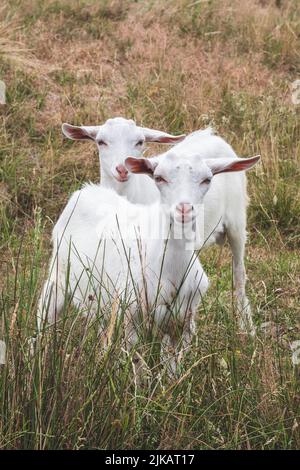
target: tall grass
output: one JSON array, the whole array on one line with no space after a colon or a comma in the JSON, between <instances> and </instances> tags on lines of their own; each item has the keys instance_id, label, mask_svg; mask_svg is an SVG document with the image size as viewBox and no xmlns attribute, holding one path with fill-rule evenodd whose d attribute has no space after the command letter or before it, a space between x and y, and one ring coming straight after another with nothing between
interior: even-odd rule
<instances>
[{"instance_id":1,"label":"tall grass","mask_svg":"<svg viewBox=\"0 0 300 470\"><path fill-rule=\"evenodd\" d=\"M215 448L292 448L297 446L299 405L298 398L299 376L292 364L290 352L286 346L279 326L274 323L273 330L266 335L262 331L254 341L239 333L230 300L230 282L217 283L211 296L200 309L197 336L190 351L181 363L179 376L171 379L153 349L157 341L151 335L143 339L147 362L144 367L146 380L139 384L132 354L126 353L122 323L126 301L119 307L112 306L105 349L99 330L99 318L93 323L86 323L79 311L66 302L61 319L50 328L46 328L37 339L34 355L30 353L29 339L35 332L37 301L43 277L41 266L43 229L40 214L36 214L34 224L19 248L14 273L8 272L1 298L2 337L7 345L6 365L1 365L1 447L33 449L86 448L168 448L173 447L210 449ZM271 290L268 299L275 313L279 304ZM227 300L222 298L225 288L229 290Z\"/></svg>"},{"instance_id":2,"label":"tall grass","mask_svg":"<svg viewBox=\"0 0 300 470\"><path fill-rule=\"evenodd\" d=\"M0 106L0 337L7 345L6 364L0 366L0 447L17 449L106 448L268 449L299 448L299 366L292 364L291 344L300 338L299 181L299 107L292 103L290 85L299 76L299 8L296 1L276 2L228 1L194 2L179 0L165 2L74 1L6 0L1 11L1 25L13 24L10 28L0 26L0 79L6 83L8 104ZM60 124L64 121L87 124L99 123L113 115L131 116L144 125L163 128L172 132L186 132L211 124L231 143L240 156L262 154L262 165L249 176L249 240L247 252L248 291L258 331L257 339L252 340L238 332L232 299L231 261L227 247L201 253L201 260L211 280L211 286L198 315L197 335L176 379L169 379L156 355L156 339L151 336L143 340L148 359L146 381L138 385L133 357L124 350L121 304L116 328L112 328L115 311L113 306L106 350L98 336L97 322L87 326L79 311L66 301L63 319L38 338L34 356L30 358L28 341L35 332L37 303L49 258L51 229L70 193L86 180L99 180L98 158L92 145L63 142L60 135ZM21 60L11 60L15 53Z\"/></svg>"}]
</instances>

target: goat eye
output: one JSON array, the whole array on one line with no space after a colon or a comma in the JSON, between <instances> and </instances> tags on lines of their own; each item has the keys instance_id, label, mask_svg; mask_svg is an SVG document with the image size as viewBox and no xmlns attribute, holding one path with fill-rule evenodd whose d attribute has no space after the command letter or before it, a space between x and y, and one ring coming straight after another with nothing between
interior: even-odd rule
<instances>
[{"instance_id":1,"label":"goat eye","mask_svg":"<svg viewBox=\"0 0 300 470\"><path fill-rule=\"evenodd\" d=\"M101 140L100 139L97 143L99 144L97 145L103 145L107 146L107 143L105 141Z\"/></svg>"},{"instance_id":2,"label":"goat eye","mask_svg":"<svg viewBox=\"0 0 300 470\"><path fill-rule=\"evenodd\" d=\"M139 140L136 144L136 146L140 146L143 145L144 141L143 143L143 140Z\"/></svg>"},{"instance_id":3,"label":"goat eye","mask_svg":"<svg viewBox=\"0 0 300 470\"><path fill-rule=\"evenodd\" d=\"M155 176L154 179L156 183L167 183L167 182L163 177L159 176Z\"/></svg>"},{"instance_id":4,"label":"goat eye","mask_svg":"<svg viewBox=\"0 0 300 470\"><path fill-rule=\"evenodd\" d=\"M211 181L211 179L209 178L205 179L200 183L203 184L209 184Z\"/></svg>"}]
</instances>

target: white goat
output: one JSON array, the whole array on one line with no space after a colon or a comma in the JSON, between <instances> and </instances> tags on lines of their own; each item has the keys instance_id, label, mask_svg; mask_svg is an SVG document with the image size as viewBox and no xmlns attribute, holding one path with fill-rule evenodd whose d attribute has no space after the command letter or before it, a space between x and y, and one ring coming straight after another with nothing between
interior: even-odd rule
<instances>
[{"instance_id":1,"label":"white goat","mask_svg":"<svg viewBox=\"0 0 300 470\"><path fill-rule=\"evenodd\" d=\"M237 158L231 146L218 136L214 135L213 129L209 128L205 130L196 131L184 138L184 134L176 137L157 131L136 127L133 121L127 121L121 118L117 118L108 121L104 126L88 128L79 128L67 125L62 126L64 133L71 138L87 138L86 133L92 134L95 129L99 129L96 140L101 140L102 170L102 176L101 180L105 186L114 188L120 195L124 195L133 203L152 204L159 196L156 186L149 178L134 178L135 175L129 174L124 171L124 158L129 155L136 156L141 151L142 135L143 133L145 141L153 141L172 144L179 142L173 148L176 154L182 156L194 154L198 154L200 159L211 158ZM248 331L251 335L255 334L250 304L245 292L246 280L246 274L244 262L245 245L247 236L246 227L246 215L247 203L246 180L245 173L234 175L226 175L214 180L204 202L204 224L202 228L204 232L204 248L209 246L213 243L223 244L227 235L233 258L233 272L240 327L243 331ZM108 148L105 145L108 135L115 136L110 138L112 143L115 139L120 134L120 143L113 143ZM115 170L117 164L122 167L124 178L118 176ZM118 156L116 161L112 158L113 153Z\"/></svg>"},{"instance_id":2,"label":"white goat","mask_svg":"<svg viewBox=\"0 0 300 470\"><path fill-rule=\"evenodd\" d=\"M117 299L128 303L128 339L131 346L137 342L136 324L142 311L143 321L152 322L177 351L181 340L184 347L189 345L194 329L194 317L201 298L208 286L208 281L193 246L194 230L206 193L213 188L212 176L222 172L246 170L256 163L257 158L247 159L228 158L202 159L199 154L181 156L169 150L165 155L148 159L131 157L126 159L126 166L135 174L145 174L153 178L161 199L153 205L134 205L114 192L99 185L88 185L74 193L60 217L53 231L53 251L50 273L40 300L38 316L39 323L46 319L51 323L57 319L63 306L66 293L71 293L74 303L86 312L95 313L99 309L111 308L112 302ZM188 227L189 231L184 230L183 236L178 237L178 228Z\"/></svg>"},{"instance_id":3,"label":"white goat","mask_svg":"<svg viewBox=\"0 0 300 470\"><path fill-rule=\"evenodd\" d=\"M253 324L250 305L245 292L246 276L244 261L244 257L246 238L246 213L247 205L246 178L244 174L237 175L225 175L213 181L211 188L205 199L204 206L204 223L202 228L204 232L204 248L209 246L213 243L224 244L226 234L233 256L233 269L235 292L237 296L240 328L253 334L256 332ZM172 148L177 155L183 156L198 153L200 158L232 158L237 157L231 146L220 137L215 135L212 129L208 129L194 132L182 140L183 136L173 137L166 137L163 133L159 142L173 143L177 140L181 141ZM103 172L104 181L106 186L115 188L119 194L125 195L131 202L151 204L159 195L154 182L148 179L133 179L133 175L127 175L125 179L130 178L130 184L124 184L120 178L117 187L113 185L113 178L107 179ZM120 155L125 156L127 151L123 151ZM148 140L150 132L155 132L147 130ZM132 156L138 156L134 152Z\"/></svg>"},{"instance_id":4,"label":"white goat","mask_svg":"<svg viewBox=\"0 0 300 470\"><path fill-rule=\"evenodd\" d=\"M138 178L134 175L130 174L124 165L124 161L127 156L131 156L140 157L145 149L145 143L154 142L166 144L174 144L179 142L185 138L185 135L173 136L165 132L137 126L133 120L129 120L119 117L108 119L103 125L97 126L75 126L65 123L62 126L62 130L65 136L73 140L91 140L96 143L99 153L101 180L101 184L106 187L114 189L119 194L127 197L128 200L135 203L149 204L160 197L156 188L148 178L143 176Z\"/></svg>"},{"instance_id":5,"label":"white goat","mask_svg":"<svg viewBox=\"0 0 300 470\"><path fill-rule=\"evenodd\" d=\"M201 228L203 232L204 248L214 243L223 244L227 235L233 258L233 277L239 317L240 330L247 331L252 335L256 334L252 318L250 304L245 292L246 276L244 261L245 246L247 235L246 229L247 219L246 215L248 202L246 187L246 176L244 172L232 173L233 169L231 168L223 171L221 175L213 179L204 201L204 207L203 224ZM202 131L197 131L187 136L184 140L173 147L173 151L180 157L193 154L197 154L201 160L212 159L219 165L223 158L238 159L231 146L220 137L215 135L213 129L209 128ZM246 159L236 160L234 171L246 170L249 166ZM253 161L258 161L260 157L258 155ZM214 174L219 173L214 170Z\"/></svg>"}]
</instances>

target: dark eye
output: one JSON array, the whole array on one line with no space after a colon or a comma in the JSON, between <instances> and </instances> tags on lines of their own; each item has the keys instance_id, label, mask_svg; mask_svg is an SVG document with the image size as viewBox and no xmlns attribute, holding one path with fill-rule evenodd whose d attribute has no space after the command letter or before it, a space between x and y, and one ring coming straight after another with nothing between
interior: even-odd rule
<instances>
[{"instance_id":1,"label":"dark eye","mask_svg":"<svg viewBox=\"0 0 300 470\"><path fill-rule=\"evenodd\" d=\"M211 180L210 178L208 178L204 179L201 183L202 184L210 184Z\"/></svg>"},{"instance_id":2,"label":"dark eye","mask_svg":"<svg viewBox=\"0 0 300 470\"><path fill-rule=\"evenodd\" d=\"M156 183L167 183L167 182L163 177L159 176L155 176L154 179Z\"/></svg>"},{"instance_id":3,"label":"dark eye","mask_svg":"<svg viewBox=\"0 0 300 470\"><path fill-rule=\"evenodd\" d=\"M144 141L143 140L139 140L136 144L136 146L140 146L143 145Z\"/></svg>"},{"instance_id":4,"label":"dark eye","mask_svg":"<svg viewBox=\"0 0 300 470\"><path fill-rule=\"evenodd\" d=\"M103 145L107 146L107 143L105 141L101 140L100 139L97 143L99 144L97 145Z\"/></svg>"}]
</instances>

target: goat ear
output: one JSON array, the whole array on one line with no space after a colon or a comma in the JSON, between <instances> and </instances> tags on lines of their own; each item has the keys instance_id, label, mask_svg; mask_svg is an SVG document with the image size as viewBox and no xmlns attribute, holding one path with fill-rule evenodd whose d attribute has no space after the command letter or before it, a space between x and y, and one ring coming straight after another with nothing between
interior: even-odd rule
<instances>
[{"instance_id":1,"label":"goat ear","mask_svg":"<svg viewBox=\"0 0 300 470\"><path fill-rule=\"evenodd\" d=\"M205 160L205 162L209 167L214 175L227 172L244 171L249 169L257 163L260 159L260 155L249 158L231 158L209 159Z\"/></svg>"},{"instance_id":2,"label":"goat ear","mask_svg":"<svg viewBox=\"0 0 300 470\"><path fill-rule=\"evenodd\" d=\"M187 136L184 134L176 136L160 131L143 127L143 128L140 129L144 132L145 142L154 142L166 144L175 144L180 142Z\"/></svg>"},{"instance_id":3,"label":"goat ear","mask_svg":"<svg viewBox=\"0 0 300 470\"><path fill-rule=\"evenodd\" d=\"M96 126L74 126L67 123L62 124L62 131L65 136L70 139L75 140L95 140L98 132L98 127Z\"/></svg>"},{"instance_id":4,"label":"goat ear","mask_svg":"<svg viewBox=\"0 0 300 470\"><path fill-rule=\"evenodd\" d=\"M137 174L146 174L150 176L151 177L153 177L153 173L156 167L158 162L156 162L154 158L148 158L150 159L142 158L129 157L125 159L125 165L130 172Z\"/></svg>"}]
</instances>

